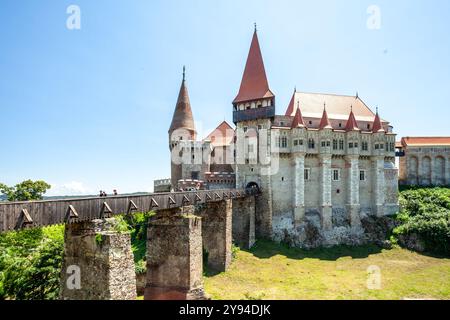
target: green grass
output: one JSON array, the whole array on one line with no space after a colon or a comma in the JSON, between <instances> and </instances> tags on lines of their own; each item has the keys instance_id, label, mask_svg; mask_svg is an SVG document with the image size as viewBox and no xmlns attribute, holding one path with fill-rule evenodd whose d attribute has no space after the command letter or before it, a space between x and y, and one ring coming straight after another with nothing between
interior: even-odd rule
<instances>
[{"instance_id":1,"label":"green grass","mask_svg":"<svg viewBox=\"0 0 450 320\"><path fill-rule=\"evenodd\" d=\"M387 250L373 246L351 247L341 246L328 249L322 248L308 251L289 247L260 239L255 247L248 251L236 251L236 258L227 272L204 277L206 291L214 299L394 299L417 298L450 299L450 259L433 257L398 248ZM381 290L369 290L366 285L368 277L367 268L374 265L381 269Z\"/></svg>"}]
</instances>

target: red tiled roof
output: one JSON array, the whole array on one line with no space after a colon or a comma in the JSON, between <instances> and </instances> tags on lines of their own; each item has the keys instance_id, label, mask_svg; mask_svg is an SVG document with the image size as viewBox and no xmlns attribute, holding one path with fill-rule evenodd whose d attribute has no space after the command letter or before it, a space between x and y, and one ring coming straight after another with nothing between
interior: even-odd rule
<instances>
[{"instance_id":1,"label":"red tiled roof","mask_svg":"<svg viewBox=\"0 0 450 320\"><path fill-rule=\"evenodd\" d=\"M218 146L227 146L231 144L233 140L234 136L234 129L225 121L223 121L220 125L209 134L204 140L209 140L213 146L217 147Z\"/></svg>"},{"instance_id":2,"label":"red tiled roof","mask_svg":"<svg viewBox=\"0 0 450 320\"><path fill-rule=\"evenodd\" d=\"M332 129L332 127L329 120L326 109L324 107L323 113L319 127L319 129Z\"/></svg>"},{"instance_id":3,"label":"red tiled roof","mask_svg":"<svg viewBox=\"0 0 450 320\"><path fill-rule=\"evenodd\" d=\"M401 144L405 146L409 145L410 146L414 146L435 145L439 146L446 145L450 145L450 137L403 137L401 140Z\"/></svg>"},{"instance_id":4,"label":"red tiled roof","mask_svg":"<svg viewBox=\"0 0 450 320\"><path fill-rule=\"evenodd\" d=\"M351 110L348 121L347 122L345 130L348 132L349 131L360 131L360 129L359 129L354 115L353 110Z\"/></svg>"},{"instance_id":5,"label":"red tiled roof","mask_svg":"<svg viewBox=\"0 0 450 320\"><path fill-rule=\"evenodd\" d=\"M287 109L285 115L287 116L291 116L293 115L295 110L294 109L295 95L296 91L294 89L294 92L290 101Z\"/></svg>"},{"instance_id":6,"label":"red tiled roof","mask_svg":"<svg viewBox=\"0 0 450 320\"><path fill-rule=\"evenodd\" d=\"M293 106L300 102L303 118L321 118L323 109L323 104L325 101L327 108L327 112L329 119L336 120L347 120L351 109L353 111L356 121L372 122L375 115L365 103L358 97L354 96L330 94L313 93L295 92L294 97ZM295 111L294 107L290 112L289 106L286 115L294 116ZM384 124L387 122L382 119L382 123Z\"/></svg>"},{"instance_id":7,"label":"red tiled roof","mask_svg":"<svg viewBox=\"0 0 450 320\"><path fill-rule=\"evenodd\" d=\"M375 118L373 124L373 128L372 132L376 133L378 132L382 132L386 131L384 130L382 125L381 122L378 112L377 112L375 116Z\"/></svg>"},{"instance_id":8,"label":"red tiled roof","mask_svg":"<svg viewBox=\"0 0 450 320\"><path fill-rule=\"evenodd\" d=\"M302 127L306 127L305 126L304 120L301 113L300 107L297 107L297 111L296 111L292 125L292 128Z\"/></svg>"},{"instance_id":9,"label":"red tiled roof","mask_svg":"<svg viewBox=\"0 0 450 320\"><path fill-rule=\"evenodd\" d=\"M195 125L192 113L188 92L184 77L180 89L176 106L173 116L170 128L169 129L169 134L175 130L182 128L190 130L195 132Z\"/></svg>"},{"instance_id":10,"label":"red tiled roof","mask_svg":"<svg viewBox=\"0 0 450 320\"><path fill-rule=\"evenodd\" d=\"M270 91L267 79L262 56L256 31L255 29L252 40L246 64L238 94L232 103L236 103L265 98L269 98L274 97L274 94Z\"/></svg>"}]
</instances>

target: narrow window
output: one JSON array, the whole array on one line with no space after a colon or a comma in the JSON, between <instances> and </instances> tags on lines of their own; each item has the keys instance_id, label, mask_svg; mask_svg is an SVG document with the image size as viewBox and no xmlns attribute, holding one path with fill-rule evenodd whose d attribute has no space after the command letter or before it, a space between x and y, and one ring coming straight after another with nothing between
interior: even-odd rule
<instances>
[{"instance_id":1,"label":"narrow window","mask_svg":"<svg viewBox=\"0 0 450 320\"><path fill-rule=\"evenodd\" d=\"M308 168L306 169L304 169L304 180L310 180L310 169Z\"/></svg>"},{"instance_id":2,"label":"narrow window","mask_svg":"<svg viewBox=\"0 0 450 320\"><path fill-rule=\"evenodd\" d=\"M349 148L352 149L353 148L353 144L351 141L349 144Z\"/></svg>"},{"instance_id":3,"label":"narrow window","mask_svg":"<svg viewBox=\"0 0 450 320\"><path fill-rule=\"evenodd\" d=\"M322 147L325 147L326 143L325 141L322 141L321 144Z\"/></svg>"},{"instance_id":4,"label":"narrow window","mask_svg":"<svg viewBox=\"0 0 450 320\"><path fill-rule=\"evenodd\" d=\"M365 181L366 179L365 175L365 171L363 170L361 170L360 173L360 181Z\"/></svg>"},{"instance_id":5,"label":"narrow window","mask_svg":"<svg viewBox=\"0 0 450 320\"><path fill-rule=\"evenodd\" d=\"M330 141L327 141L326 144L327 147L330 147Z\"/></svg>"},{"instance_id":6,"label":"narrow window","mask_svg":"<svg viewBox=\"0 0 450 320\"><path fill-rule=\"evenodd\" d=\"M333 181L339 181L339 170L337 169L333 169Z\"/></svg>"},{"instance_id":7,"label":"narrow window","mask_svg":"<svg viewBox=\"0 0 450 320\"><path fill-rule=\"evenodd\" d=\"M303 140L301 138L299 141L299 145L303 146L301 145L303 145Z\"/></svg>"},{"instance_id":8,"label":"narrow window","mask_svg":"<svg viewBox=\"0 0 450 320\"><path fill-rule=\"evenodd\" d=\"M344 150L344 141L343 140L339 140L339 150Z\"/></svg>"},{"instance_id":9,"label":"narrow window","mask_svg":"<svg viewBox=\"0 0 450 320\"><path fill-rule=\"evenodd\" d=\"M337 150L338 148L338 141L335 139L333 139L333 150Z\"/></svg>"}]
</instances>

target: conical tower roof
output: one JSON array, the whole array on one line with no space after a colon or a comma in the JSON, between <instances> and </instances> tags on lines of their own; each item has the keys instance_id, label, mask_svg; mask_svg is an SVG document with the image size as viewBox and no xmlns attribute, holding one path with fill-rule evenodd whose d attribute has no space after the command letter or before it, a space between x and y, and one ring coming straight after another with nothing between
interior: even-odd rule
<instances>
[{"instance_id":1,"label":"conical tower roof","mask_svg":"<svg viewBox=\"0 0 450 320\"><path fill-rule=\"evenodd\" d=\"M295 111L294 108L295 99L296 89L294 89L294 92L290 101L288 107L286 111L285 116L292 116Z\"/></svg>"},{"instance_id":2,"label":"conical tower roof","mask_svg":"<svg viewBox=\"0 0 450 320\"><path fill-rule=\"evenodd\" d=\"M353 110L352 108L348 118L345 130L348 132L349 131L360 131L360 129L358 127L356 119L353 112Z\"/></svg>"},{"instance_id":3,"label":"conical tower roof","mask_svg":"<svg viewBox=\"0 0 450 320\"><path fill-rule=\"evenodd\" d=\"M183 78L179 93L178 98L170 127L169 134L178 129L186 129L195 134L195 125L191 107L187 88L185 78L185 72L183 67Z\"/></svg>"},{"instance_id":4,"label":"conical tower roof","mask_svg":"<svg viewBox=\"0 0 450 320\"><path fill-rule=\"evenodd\" d=\"M232 103L236 103L266 98L274 97L274 95L269 88L262 56L256 29L255 28L247 60L238 94Z\"/></svg>"},{"instance_id":5,"label":"conical tower roof","mask_svg":"<svg viewBox=\"0 0 450 320\"><path fill-rule=\"evenodd\" d=\"M319 127L319 129L332 129L332 127L328 117L325 106L324 105L324 109L323 113Z\"/></svg>"},{"instance_id":6,"label":"conical tower roof","mask_svg":"<svg viewBox=\"0 0 450 320\"><path fill-rule=\"evenodd\" d=\"M303 118L301 112L300 107L298 106L296 111L292 125L292 128L305 127L304 119Z\"/></svg>"},{"instance_id":7,"label":"conical tower roof","mask_svg":"<svg viewBox=\"0 0 450 320\"><path fill-rule=\"evenodd\" d=\"M373 133L382 132L384 132L385 131L382 126L380 117L379 116L378 110L377 110L375 118L373 124Z\"/></svg>"}]
</instances>

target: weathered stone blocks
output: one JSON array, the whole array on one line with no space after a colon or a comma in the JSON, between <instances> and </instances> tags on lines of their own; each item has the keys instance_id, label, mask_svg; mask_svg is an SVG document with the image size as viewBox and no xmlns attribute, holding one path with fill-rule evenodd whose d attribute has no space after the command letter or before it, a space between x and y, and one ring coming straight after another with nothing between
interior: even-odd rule
<instances>
[{"instance_id":1,"label":"weathered stone blocks","mask_svg":"<svg viewBox=\"0 0 450 320\"><path fill-rule=\"evenodd\" d=\"M144 297L147 300L187 300L204 299L205 295L203 290L202 271L203 264L202 249L202 222L201 218L193 215L194 211L194 206L159 211L158 214L149 221L148 231L147 254L147 282Z\"/></svg>"},{"instance_id":2,"label":"weathered stone blocks","mask_svg":"<svg viewBox=\"0 0 450 320\"><path fill-rule=\"evenodd\" d=\"M255 242L255 218L256 202L255 197L251 197L241 198L232 200L232 234L234 243L235 243L241 247L247 249L251 248Z\"/></svg>"},{"instance_id":3,"label":"weathered stone blocks","mask_svg":"<svg viewBox=\"0 0 450 320\"><path fill-rule=\"evenodd\" d=\"M202 218L202 232L203 248L208 253L207 258L207 265L210 270L220 272L226 271L231 263L232 257L232 200L224 200L217 202L213 202L196 206L195 209L195 214Z\"/></svg>"},{"instance_id":4,"label":"weathered stone blocks","mask_svg":"<svg viewBox=\"0 0 450 320\"><path fill-rule=\"evenodd\" d=\"M118 222L113 218L102 219L76 223L66 225L64 256L61 279L60 299L73 300L136 300L136 285L135 270L130 237L129 233L121 233L115 230Z\"/></svg>"}]
</instances>

